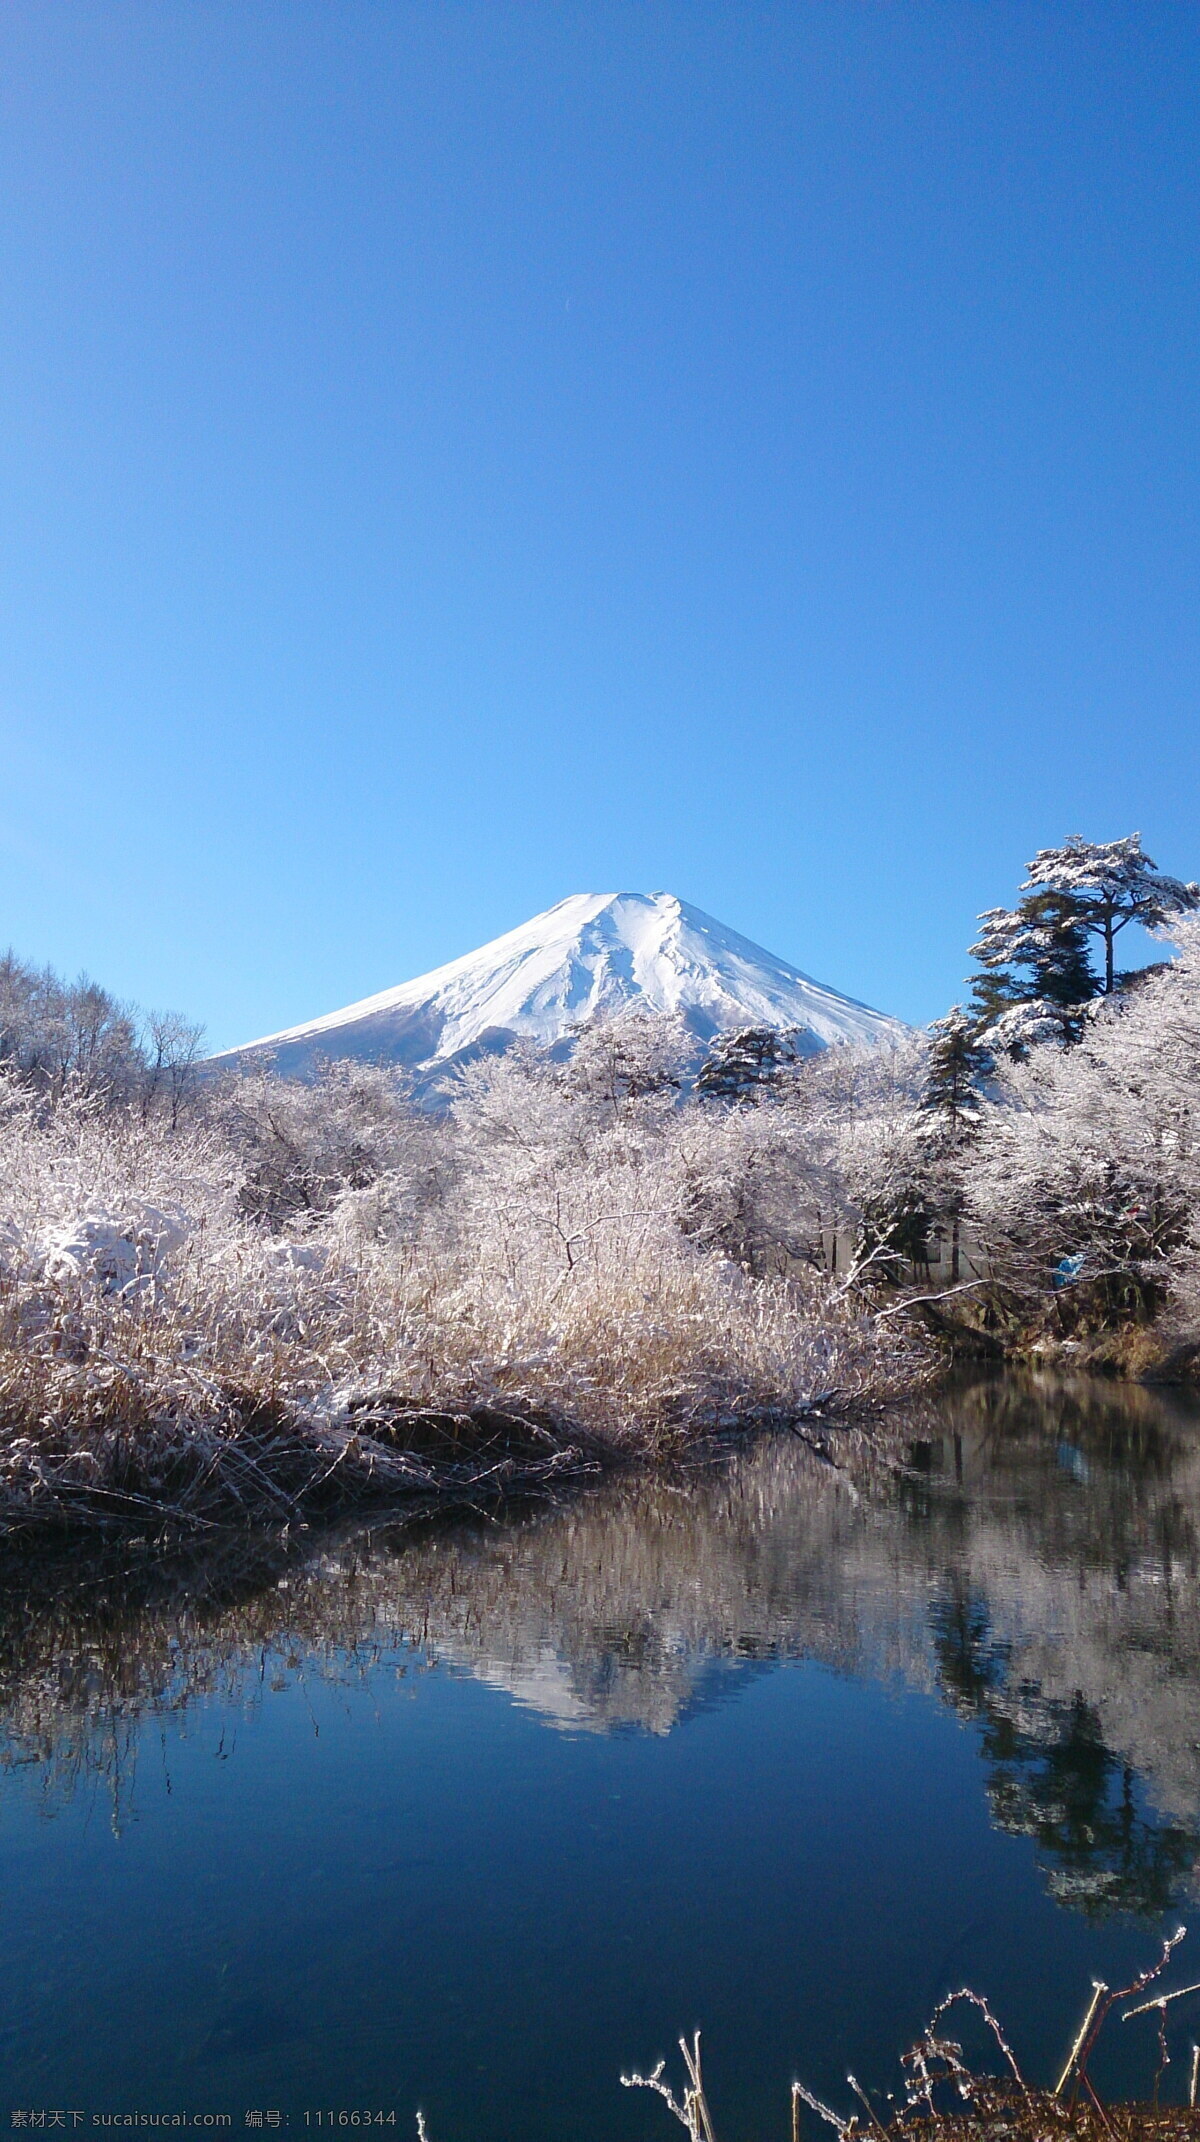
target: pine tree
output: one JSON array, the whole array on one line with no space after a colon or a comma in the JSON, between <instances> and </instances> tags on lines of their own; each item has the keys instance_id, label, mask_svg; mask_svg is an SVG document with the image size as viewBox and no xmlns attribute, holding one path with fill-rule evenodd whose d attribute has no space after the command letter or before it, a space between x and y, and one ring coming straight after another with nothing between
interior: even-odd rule
<instances>
[{"instance_id":1,"label":"pine tree","mask_svg":"<svg viewBox=\"0 0 1200 2142\"><path fill-rule=\"evenodd\" d=\"M945 1017L931 1025L931 1040L920 1101L921 1111L935 1120L940 1136L939 1172L941 1176L941 1209L951 1226L950 1284L957 1284L960 1276L962 1219L966 1203L963 1175L963 1149L978 1128L983 1085L995 1068L993 1053L980 1038L978 1028L970 1013L956 1004Z\"/></svg>"},{"instance_id":2,"label":"pine tree","mask_svg":"<svg viewBox=\"0 0 1200 2142\"><path fill-rule=\"evenodd\" d=\"M697 1079L697 1090L704 1098L754 1102L778 1084L785 1067L796 1060L795 1042L788 1034L772 1028L747 1028L715 1037Z\"/></svg>"},{"instance_id":3,"label":"pine tree","mask_svg":"<svg viewBox=\"0 0 1200 2142\"><path fill-rule=\"evenodd\" d=\"M993 1054L979 1037L978 1028L969 1013L958 1005L930 1027L931 1040L920 1103L922 1110L937 1117L955 1143L978 1120L978 1102L984 1082L994 1068Z\"/></svg>"},{"instance_id":4,"label":"pine tree","mask_svg":"<svg viewBox=\"0 0 1200 2142\"><path fill-rule=\"evenodd\" d=\"M1053 891L1027 893L1020 906L1029 940L1029 961L1035 977L1039 998L1069 1013L1095 998L1098 983L1090 962L1086 929L1074 911L1069 898Z\"/></svg>"},{"instance_id":5,"label":"pine tree","mask_svg":"<svg viewBox=\"0 0 1200 2142\"><path fill-rule=\"evenodd\" d=\"M995 1027L1019 1006L1036 1006L1060 1041L1077 1041L1082 1031L1082 1007L1096 996L1099 986L1088 957L1088 932L1072 898L1058 891L1027 891L1015 910L990 909L978 918L983 926L971 953L984 971L973 979L974 1015L979 1034ZM1027 970L1022 978L1013 969Z\"/></svg>"},{"instance_id":6,"label":"pine tree","mask_svg":"<svg viewBox=\"0 0 1200 2142\"><path fill-rule=\"evenodd\" d=\"M1023 892L1048 892L1066 901L1079 927L1099 937L1105 948L1104 994L1112 994L1117 985L1114 958L1114 937L1133 920L1152 930L1200 905L1200 884L1180 881L1161 873L1142 847L1140 832L1109 843L1092 843L1075 834L1059 847L1040 850L1032 860Z\"/></svg>"},{"instance_id":7,"label":"pine tree","mask_svg":"<svg viewBox=\"0 0 1200 2142\"><path fill-rule=\"evenodd\" d=\"M983 968L970 978L971 994L966 1014L976 1035L981 1036L987 1032L1016 1005L1024 1001L1020 985L1011 971L1003 968L994 969Z\"/></svg>"}]
</instances>

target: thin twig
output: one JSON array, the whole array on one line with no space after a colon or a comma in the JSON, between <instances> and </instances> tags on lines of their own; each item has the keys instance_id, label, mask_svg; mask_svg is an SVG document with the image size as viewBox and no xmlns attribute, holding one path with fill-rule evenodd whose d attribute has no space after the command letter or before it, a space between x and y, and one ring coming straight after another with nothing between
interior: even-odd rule
<instances>
[{"instance_id":1,"label":"thin twig","mask_svg":"<svg viewBox=\"0 0 1200 2142\"><path fill-rule=\"evenodd\" d=\"M1106 1982L1094 1979L1092 1997L1072 2045L1066 2062L1054 2088L1053 2095L1059 2098L1079 2055L1101 1998L1108 1990Z\"/></svg>"},{"instance_id":2,"label":"thin twig","mask_svg":"<svg viewBox=\"0 0 1200 2142\"><path fill-rule=\"evenodd\" d=\"M874 1316L875 1324L912 1307L939 1302L958 1294L985 1286L993 1286L996 1282L991 1279L981 1279L959 1284L939 1292L905 1298L876 1312Z\"/></svg>"}]
</instances>

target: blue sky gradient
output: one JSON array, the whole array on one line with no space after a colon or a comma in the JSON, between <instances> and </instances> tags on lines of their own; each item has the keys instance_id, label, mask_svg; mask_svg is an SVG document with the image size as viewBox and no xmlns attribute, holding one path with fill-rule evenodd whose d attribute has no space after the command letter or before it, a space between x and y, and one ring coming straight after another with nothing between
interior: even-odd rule
<instances>
[{"instance_id":1,"label":"blue sky gradient","mask_svg":"<svg viewBox=\"0 0 1200 2142\"><path fill-rule=\"evenodd\" d=\"M214 1048L303 1020L449 959L575 890L672 889L836 987L916 1021L958 996L976 910L1012 898L1025 856L1074 830L1103 839L1140 827L1163 868L1200 876L1197 810L1200 10L1169 4L858 4L403 4L403 0L8 1L0 16L0 942L206 1021Z\"/></svg>"}]
</instances>

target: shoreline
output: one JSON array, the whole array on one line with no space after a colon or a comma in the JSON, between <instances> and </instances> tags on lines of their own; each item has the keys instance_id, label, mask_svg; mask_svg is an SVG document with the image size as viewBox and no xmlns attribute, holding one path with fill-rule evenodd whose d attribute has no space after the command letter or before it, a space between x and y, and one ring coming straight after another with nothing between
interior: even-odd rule
<instances>
[{"instance_id":1,"label":"shoreline","mask_svg":"<svg viewBox=\"0 0 1200 2142\"><path fill-rule=\"evenodd\" d=\"M300 1418L284 1406L233 1400L219 1429L157 1422L158 1435L142 1454L127 1423L105 1423L102 1437L61 1455L56 1468L45 1464L23 1494L10 1492L0 1504L0 1556L64 1542L161 1541L163 1550L212 1537L268 1538L295 1528L394 1512L398 1520L454 1513L487 1513L579 1489L621 1472L659 1474L711 1465L765 1434L796 1434L821 1461L839 1469L828 1436L861 1433L865 1418L877 1422L904 1399L828 1393L787 1409L772 1406L702 1422L655 1423L643 1442L613 1441L546 1410L497 1403L436 1407L387 1395L354 1401L348 1420L334 1426Z\"/></svg>"}]
</instances>

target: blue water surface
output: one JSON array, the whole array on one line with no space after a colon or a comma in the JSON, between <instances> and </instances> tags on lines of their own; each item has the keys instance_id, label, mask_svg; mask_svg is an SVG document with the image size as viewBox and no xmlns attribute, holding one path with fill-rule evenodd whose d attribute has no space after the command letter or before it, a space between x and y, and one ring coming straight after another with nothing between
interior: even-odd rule
<instances>
[{"instance_id":1,"label":"blue water surface","mask_svg":"<svg viewBox=\"0 0 1200 2142\"><path fill-rule=\"evenodd\" d=\"M967 1396L941 1421L923 1416L902 1470L850 1492L793 1450L747 1454L729 1476L675 1494L627 1483L577 1508L459 1534L349 1542L214 1607L197 1575L180 1605L111 1613L99 1633L80 1600L40 1634L35 1600L6 1672L7 1764L0 1781L0 2122L18 2111L216 2115L313 2132L319 2115L380 2112L410 2137L421 2106L433 2142L670 2135L667 2108L618 2081L702 2026L708 2088L723 2140L787 2134L792 2075L848 2110L847 2067L872 2091L898 2088L897 2058L944 1992L965 1981L986 1992L1032 2076L1052 2075L1095 1977L1129 1977L1187 1911L1196 1854L1193 1673L1192 1422L1176 1407L1067 1421L1087 1468L1062 1467L1063 1404L1024 1394L1017 1409ZM1115 2028L1102 2075L1113 2088L1146 2088L1153 2072L1152 2027ZM1181 2015L1167 2095L1182 2090L1191 2015Z\"/></svg>"}]
</instances>

